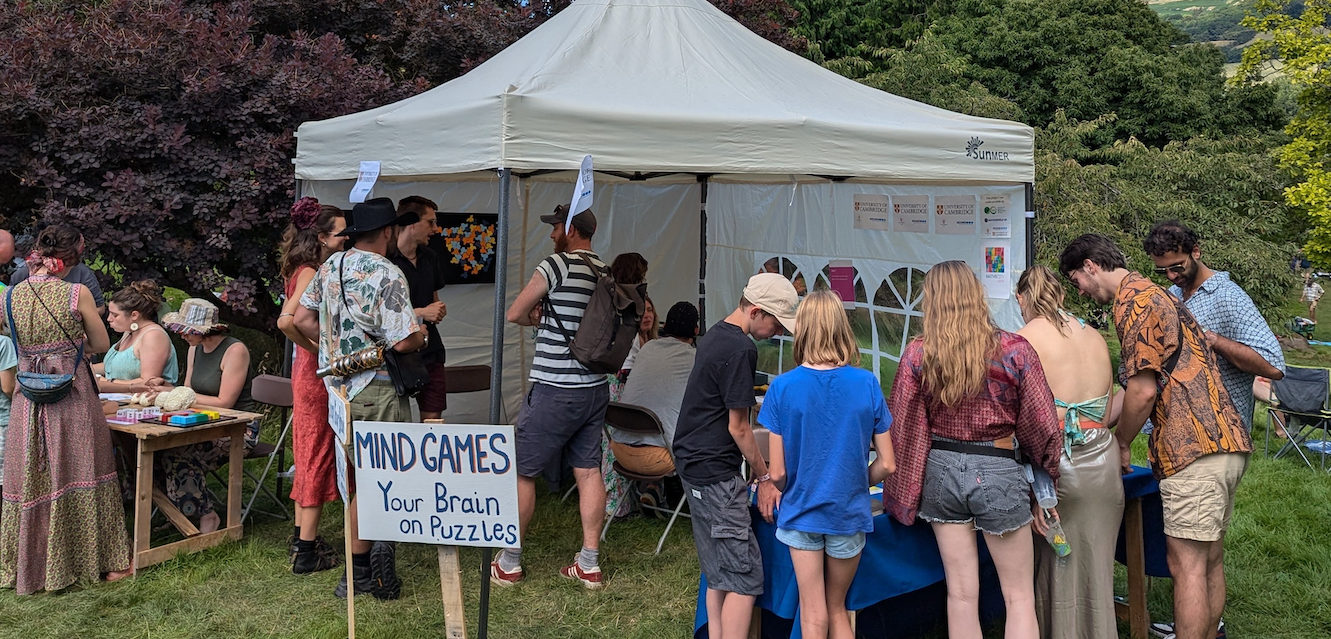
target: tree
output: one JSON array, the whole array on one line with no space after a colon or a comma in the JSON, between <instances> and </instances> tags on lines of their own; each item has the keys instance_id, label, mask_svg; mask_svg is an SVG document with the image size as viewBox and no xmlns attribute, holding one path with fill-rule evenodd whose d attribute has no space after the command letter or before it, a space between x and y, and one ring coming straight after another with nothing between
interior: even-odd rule
<instances>
[{"instance_id":1,"label":"tree","mask_svg":"<svg viewBox=\"0 0 1331 639\"><path fill-rule=\"evenodd\" d=\"M1251 84L1260 81L1277 68L1298 91L1298 111L1284 130L1293 139L1278 151L1279 164L1294 174L1297 182L1284 190L1286 203L1307 213L1312 225L1304 249L1309 258L1320 265L1331 265L1331 29L1331 0L1306 0L1302 13L1296 16L1287 8L1289 3L1270 0L1260 0L1255 9L1256 13L1245 20L1244 25L1272 36L1267 40L1260 40L1245 51L1237 81Z\"/></svg>"},{"instance_id":2,"label":"tree","mask_svg":"<svg viewBox=\"0 0 1331 639\"><path fill-rule=\"evenodd\" d=\"M270 292L276 287L276 244L292 198L291 158L294 153L293 131L302 121L326 118L375 106L421 90L421 84L392 82L381 70L357 63L334 35L250 36L255 23L242 3L203 8L175 0L109 0L97 3L49 0L0 6L0 163L9 168L0 178L0 202L10 228L41 221L72 223L84 232L90 259L127 278L149 277L202 298L225 293L227 318L242 325L269 326L276 313Z\"/></svg>"},{"instance_id":3,"label":"tree","mask_svg":"<svg viewBox=\"0 0 1331 639\"><path fill-rule=\"evenodd\" d=\"M1299 229L1289 210L1279 200L1287 179L1269 152L1281 143L1280 135L1234 136L1219 139L1197 138L1152 148L1132 139L1097 148L1087 143L1096 138L1096 129L1113 124L1110 116L1080 123L1059 112L1048 126L1037 130L1035 199L1036 221L1036 260L1056 268L1058 255L1073 238L1092 231L1113 238L1126 253L1130 267L1149 274L1153 266L1141 243L1155 221L1177 218L1197 231L1203 242L1204 259L1210 267L1228 271L1273 323L1289 319L1276 314L1295 282L1287 266ZM1079 296L1070 295L1069 302L1079 306Z\"/></svg>"}]
</instances>

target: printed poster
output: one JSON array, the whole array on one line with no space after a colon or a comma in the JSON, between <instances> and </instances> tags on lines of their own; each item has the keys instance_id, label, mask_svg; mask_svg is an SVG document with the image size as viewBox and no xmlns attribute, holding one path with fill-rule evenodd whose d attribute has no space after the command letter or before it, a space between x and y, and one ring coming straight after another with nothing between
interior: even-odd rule
<instances>
[{"instance_id":1,"label":"printed poster","mask_svg":"<svg viewBox=\"0 0 1331 639\"><path fill-rule=\"evenodd\" d=\"M929 229L929 215L928 211L929 199L927 195L899 195L891 197L892 207L892 231L897 232L928 233Z\"/></svg>"},{"instance_id":2,"label":"printed poster","mask_svg":"<svg viewBox=\"0 0 1331 639\"><path fill-rule=\"evenodd\" d=\"M888 231L891 227L889 220L889 199L888 195L861 193L854 193L853 199L854 229L867 230Z\"/></svg>"},{"instance_id":3,"label":"printed poster","mask_svg":"<svg viewBox=\"0 0 1331 639\"><path fill-rule=\"evenodd\" d=\"M985 239L1008 239L1012 237L1012 229L1013 225L1011 216L1009 212L1009 195L993 195L983 195L981 211L982 233Z\"/></svg>"},{"instance_id":4,"label":"printed poster","mask_svg":"<svg viewBox=\"0 0 1331 639\"><path fill-rule=\"evenodd\" d=\"M1010 245L1006 243L987 243L982 247L984 268L981 275L981 279L986 291L986 297L993 299L1010 299L1012 286L1009 259L1011 255Z\"/></svg>"},{"instance_id":5,"label":"printed poster","mask_svg":"<svg viewBox=\"0 0 1331 639\"><path fill-rule=\"evenodd\" d=\"M854 278L855 272L852 261L848 260L832 259L829 263L829 285L831 290L836 293L841 300L844 308L850 309L854 308L855 298Z\"/></svg>"},{"instance_id":6,"label":"printed poster","mask_svg":"<svg viewBox=\"0 0 1331 639\"><path fill-rule=\"evenodd\" d=\"M961 196L934 196L936 218L935 231L938 234L959 235L976 235L976 198L971 194Z\"/></svg>"},{"instance_id":7,"label":"printed poster","mask_svg":"<svg viewBox=\"0 0 1331 639\"><path fill-rule=\"evenodd\" d=\"M353 186L349 196L349 200L352 204L365 202L372 190L380 174L381 166L381 161L361 161L357 181Z\"/></svg>"}]
</instances>

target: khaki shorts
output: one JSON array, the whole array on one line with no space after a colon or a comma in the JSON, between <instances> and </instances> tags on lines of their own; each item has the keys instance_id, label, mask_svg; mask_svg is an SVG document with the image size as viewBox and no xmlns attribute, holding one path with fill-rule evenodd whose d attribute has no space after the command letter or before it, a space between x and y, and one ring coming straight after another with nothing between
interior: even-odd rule
<instances>
[{"instance_id":1,"label":"khaki shorts","mask_svg":"<svg viewBox=\"0 0 1331 639\"><path fill-rule=\"evenodd\" d=\"M1180 471L1160 482L1160 492L1163 504L1165 534L1171 537L1202 542L1218 541L1229 526L1236 492L1249 460L1248 453L1216 453L1201 457Z\"/></svg>"}]
</instances>

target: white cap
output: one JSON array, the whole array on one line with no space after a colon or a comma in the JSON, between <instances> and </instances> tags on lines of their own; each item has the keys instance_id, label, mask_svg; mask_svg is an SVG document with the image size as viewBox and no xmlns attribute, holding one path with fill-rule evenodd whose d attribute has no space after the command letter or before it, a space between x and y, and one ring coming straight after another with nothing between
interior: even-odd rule
<instances>
[{"instance_id":1,"label":"white cap","mask_svg":"<svg viewBox=\"0 0 1331 639\"><path fill-rule=\"evenodd\" d=\"M774 273L760 273L751 277L743 291L743 297L755 306L777 318L788 333L794 334L796 309L799 302L798 294L790 281L780 274Z\"/></svg>"}]
</instances>

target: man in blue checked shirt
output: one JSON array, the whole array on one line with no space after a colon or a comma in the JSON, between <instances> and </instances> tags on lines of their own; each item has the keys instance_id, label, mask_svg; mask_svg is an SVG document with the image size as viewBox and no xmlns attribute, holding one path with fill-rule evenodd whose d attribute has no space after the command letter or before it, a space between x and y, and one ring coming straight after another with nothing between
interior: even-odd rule
<instances>
[{"instance_id":1,"label":"man in blue checked shirt","mask_svg":"<svg viewBox=\"0 0 1331 639\"><path fill-rule=\"evenodd\" d=\"M1206 332L1207 341L1218 356L1222 380L1243 421L1245 429L1251 431L1254 408L1253 382L1256 375L1276 380L1283 378L1285 365L1283 353L1276 338L1248 295L1222 271L1214 271L1201 261L1201 250L1197 234L1178 220L1165 220L1155 224L1144 242L1144 248L1155 263L1155 272L1175 284L1168 290L1182 301Z\"/></svg>"}]
</instances>

